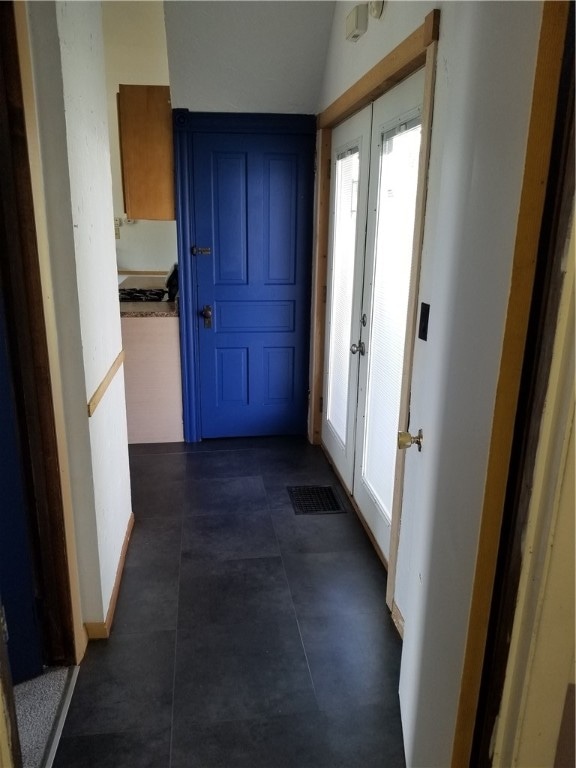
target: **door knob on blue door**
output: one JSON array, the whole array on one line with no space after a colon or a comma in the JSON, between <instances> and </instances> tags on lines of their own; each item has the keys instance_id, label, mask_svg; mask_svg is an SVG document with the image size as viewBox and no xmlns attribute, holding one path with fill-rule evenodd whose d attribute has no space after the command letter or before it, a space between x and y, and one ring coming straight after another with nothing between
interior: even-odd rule
<instances>
[{"instance_id":1,"label":"door knob on blue door","mask_svg":"<svg viewBox=\"0 0 576 768\"><path fill-rule=\"evenodd\" d=\"M213 313L211 305L205 305L199 312L199 316L204 317L204 328L212 328L212 319Z\"/></svg>"}]
</instances>

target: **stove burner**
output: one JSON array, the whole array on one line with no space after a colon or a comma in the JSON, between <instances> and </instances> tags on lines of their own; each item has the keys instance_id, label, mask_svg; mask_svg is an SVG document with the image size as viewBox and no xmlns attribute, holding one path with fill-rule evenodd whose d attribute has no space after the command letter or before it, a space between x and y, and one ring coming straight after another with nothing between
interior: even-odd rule
<instances>
[{"instance_id":1,"label":"stove burner","mask_svg":"<svg viewBox=\"0 0 576 768\"><path fill-rule=\"evenodd\" d=\"M154 301L156 302L164 300L164 295L168 292L164 289L149 289L127 288L119 288L119 298L121 302L131 302Z\"/></svg>"}]
</instances>

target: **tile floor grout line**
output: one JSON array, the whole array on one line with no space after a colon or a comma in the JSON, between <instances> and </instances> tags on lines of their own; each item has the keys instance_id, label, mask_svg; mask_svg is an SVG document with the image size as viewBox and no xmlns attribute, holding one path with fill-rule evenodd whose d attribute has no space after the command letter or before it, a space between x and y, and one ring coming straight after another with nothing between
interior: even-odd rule
<instances>
[{"instance_id":1,"label":"tile floor grout line","mask_svg":"<svg viewBox=\"0 0 576 768\"><path fill-rule=\"evenodd\" d=\"M290 599L299 636L306 663L315 701L319 712L321 711L314 681L312 674L307 652L303 638L300 624L294 601L292 590L285 564L282 550L274 522L274 518L272 514L267 491L266 491L268 502L269 515L272 526L278 547L281 562L290 596Z\"/></svg>"},{"instance_id":2,"label":"tile floor grout line","mask_svg":"<svg viewBox=\"0 0 576 768\"><path fill-rule=\"evenodd\" d=\"M182 565L183 544L184 532L184 523L185 517L182 516L180 527L180 547L178 567L177 595L176 600L176 620L175 625L174 648L173 673L172 682L172 703L170 723L170 736L169 753L168 768L172 767L172 755L174 731L175 698L176 676L176 672L178 645L178 630L180 606L180 589Z\"/></svg>"}]
</instances>

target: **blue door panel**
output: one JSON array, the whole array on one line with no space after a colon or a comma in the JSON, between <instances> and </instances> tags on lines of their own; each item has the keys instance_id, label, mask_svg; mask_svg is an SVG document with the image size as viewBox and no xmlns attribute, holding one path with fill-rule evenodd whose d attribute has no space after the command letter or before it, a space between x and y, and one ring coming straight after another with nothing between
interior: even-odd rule
<instances>
[{"instance_id":1,"label":"blue door panel","mask_svg":"<svg viewBox=\"0 0 576 768\"><path fill-rule=\"evenodd\" d=\"M217 303L214 308L214 323L213 328L217 334L227 333L234 333L293 332L295 328L295 313L296 309L294 301L248 301L243 302L235 301L222 301Z\"/></svg>"},{"instance_id":2,"label":"blue door panel","mask_svg":"<svg viewBox=\"0 0 576 768\"><path fill-rule=\"evenodd\" d=\"M217 397L216 402L217 408L224 408L248 405L249 400L248 395L249 384L248 379L248 349L243 347L235 348L216 348L215 353L215 374L217 386Z\"/></svg>"},{"instance_id":3,"label":"blue door panel","mask_svg":"<svg viewBox=\"0 0 576 768\"><path fill-rule=\"evenodd\" d=\"M196 312L208 305L213 311L209 323L196 316L198 373L200 401L200 437L212 437L278 434L301 434L305 432L308 400L308 361L309 339L313 136L227 134L193 134L194 242L211 252L195 256L193 265Z\"/></svg>"},{"instance_id":4,"label":"blue door panel","mask_svg":"<svg viewBox=\"0 0 576 768\"><path fill-rule=\"evenodd\" d=\"M269 156L265 157L264 188L264 250L263 255L265 280L265 284L294 284L296 279L296 259L297 205L298 175L297 156L292 155L287 157Z\"/></svg>"},{"instance_id":5,"label":"blue door panel","mask_svg":"<svg viewBox=\"0 0 576 768\"><path fill-rule=\"evenodd\" d=\"M295 351L294 347L266 347L263 351L263 383L264 387L263 402L266 405L290 404L294 397L296 383L294 378L295 372L294 365Z\"/></svg>"},{"instance_id":6,"label":"blue door panel","mask_svg":"<svg viewBox=\"0 0 576 768\"><path fill-rule=\"evenodd\" d=\"M214 259L214 281L215 285L236 284L246 284L248 278L247 271L247 252L248 246L246 237L247 209L247 180L246 155L226 154L217 153L213 155L210 181L213 192L212 196Z\"/></svg>"}]
</instances>

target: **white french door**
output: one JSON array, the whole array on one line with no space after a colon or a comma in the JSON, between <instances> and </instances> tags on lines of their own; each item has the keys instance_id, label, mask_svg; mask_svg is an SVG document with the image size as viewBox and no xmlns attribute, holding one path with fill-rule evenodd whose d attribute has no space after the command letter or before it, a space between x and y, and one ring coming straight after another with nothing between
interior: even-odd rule
<instances>
[{"instance_id":1,"label":"white french door","mask_svg":"<svg viewBox=\"0 0 576 768\"><path fill-rule=\"evenodd\" d=\"M368 106L333 130L332 139L330 242L327 282L327 304L322 439L347 489L352 492L353 480L356 422L356 409L352 406L357 400L359 367L357 359L350 354L351 345L359 341L359 319L361 310L366 228L372 106Z\"/></svg>"},{"instance_id":2,"label":"white french door","mask_svg":"<svg viewBox=\"0 0 576 768\"><path fill-rule=\"evenodd\" d=\"M323 427L323 441L343 481L352 494L386 560L389 556L392 515L399 514L401 479L397 470L397 432L407 426L399 424L400 414L406 411L409 398L411 361L405 355L407 321L417 297L412 287L414 226L419 165L424 74L421 70L333 131L331 220L327 299L327 331ZM367 131L371 138L368 152ZM355 165L349 168L353 156Z\"/></svg>"}]
</instances>

